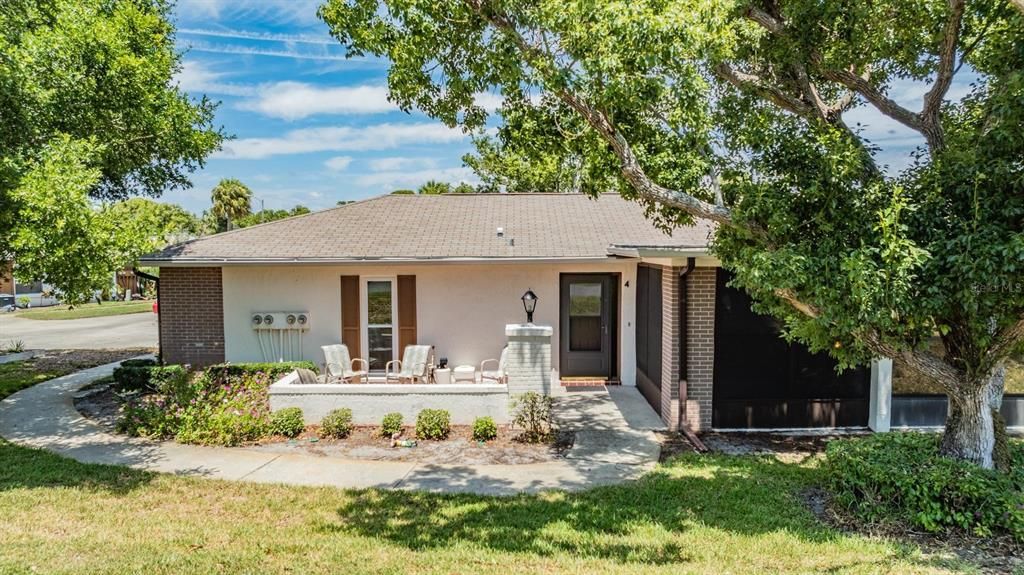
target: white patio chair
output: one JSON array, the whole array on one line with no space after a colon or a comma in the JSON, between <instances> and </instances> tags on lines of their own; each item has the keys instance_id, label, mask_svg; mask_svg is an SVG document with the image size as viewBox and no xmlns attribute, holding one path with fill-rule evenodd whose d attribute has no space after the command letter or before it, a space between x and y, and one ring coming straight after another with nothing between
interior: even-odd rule
<instances>
[{"instance_id":1,"label":"white patio chair","mask_svg":"<svg viewBox=\"0 0 1024 575\"><path fill-rule=\"evenodd\" d=\"M507 346L503 348L499 359L486 359L480 364L481 384L485 380L492 380L496 383L501 384L507 383ZM496 369L492 370L487 370L485 366L489 363L496 363Z\"/></svg>"},{"instance_id":2,"label":"white patio chair","mask_svg":"<svg viewBox=\"0 0 1024 575\"><path fill-rule=\"evenodd\" d=\"M352 359L346 344L335 344L322 346L325 359L325 382L340 381L350 383L354 380L368 383L368 377L367 362L361 358ZM356 362L361 362L363 369L356 369Z\"/></svg>"},{"instance_id":3,"label":"white patio chair","mask_svg":"<svg viewBox=\"0 0 1024 575\"><path fill-rule=\"evenodd\" d=\"M429 381L429 370L431 362L432 346L426 345L407 345L404 350L402 360L393 360L386 363L386 383L394 381L401 383L414 383L418 380L425 383ZM397 371L392 370L397 365Z\"/></svg>"}]
</instances>

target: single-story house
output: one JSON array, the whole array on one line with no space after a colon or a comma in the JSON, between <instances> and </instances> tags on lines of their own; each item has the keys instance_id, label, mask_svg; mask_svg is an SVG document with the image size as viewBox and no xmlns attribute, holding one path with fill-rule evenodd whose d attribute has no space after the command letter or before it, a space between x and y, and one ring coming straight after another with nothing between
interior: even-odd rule
<instances>
[{"instance_id":1,"label":"single-story house","mask_svg":"<svg viewBox=\"0 0 1024 575\"><path fill-rule=\"evenodd\" d=\"M538 298L533 323L550 327L549 369L552 385L572 385L584 381L637 387L670 429L688 424L692 429L733 428L861 427L868 425L872 369L864 368L836 374L832 360L781 340L773 320L753 313L747 295L727 285L729 275L707 251L713 224L703 221L664 234L646 218L643 207L611 193L593 199L583 194L516 194L389 195L190 241L145 257L140 264L159 267L160 339L165 362L198 365L300 358L322 363L321 345L343 342L377 374L410 343L428 344L451 365L479 365L483 359L497 358L510 338L508 327L524 323L523 293L531 289ZM268 333L254 324L267 314L306 314L302 328Z\"/></svg>"}]
</instances>

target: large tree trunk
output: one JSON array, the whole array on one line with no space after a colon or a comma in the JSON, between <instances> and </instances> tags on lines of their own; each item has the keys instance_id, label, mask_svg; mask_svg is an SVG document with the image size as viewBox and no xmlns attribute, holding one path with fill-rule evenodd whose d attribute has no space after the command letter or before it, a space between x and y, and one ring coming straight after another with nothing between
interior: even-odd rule
<instances>
[{"instance_id":1,"label":"large tree trunk","mask_svg":"<svg viewBox=\"0 0 1024 575\"><path fill-rule=\"evenodd\" d=\"M997 426L1002 436L999 440L1005 445L1005 428L997 423L1004 389L1005 369L1003 365L998 365L983 381L966 383L958 394L949 394L949 409L941 445L941 453L947 457L971 462L988 469L994 468L996 464L994 454L997 442ZM1004 461L1000 461L1000 466L1006 465Z\"/></svg>"}]
</instances>

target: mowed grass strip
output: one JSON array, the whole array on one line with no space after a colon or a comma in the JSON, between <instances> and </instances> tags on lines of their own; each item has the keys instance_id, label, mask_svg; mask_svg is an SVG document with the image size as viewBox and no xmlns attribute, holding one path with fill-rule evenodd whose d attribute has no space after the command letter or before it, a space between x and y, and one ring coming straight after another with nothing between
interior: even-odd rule
<instances>
[{"instance_id":1,"label":"mowed grass strip","mask_svg":"<svg viewBox=\"0 0 1024 575\"><path fill-rule=\"evenodd\" d=\"M217 481L147 473L120 467L89 465L0 441L0 542L0 572L71 573L623 573L940 573L963 565L946 564L899 543L837 532L816 521L797 496L818 475L815 463L790 464L754 456L684 456L662 465L639 482L578 493L551 493L507 498L370 490L353 491Z\"/></svg>"},{"instance_id":2,"label":"mowed grass strip","mask_svg":"<svg viewBox=\"0 0 1024 575\"><path fill-rule=\"evenodd\" d=\"M132 301L130 302L105 302L101 304L91 303L83 304L72 307L64 305L30 309L17 312L16 317L39 320L61 320L76 319L122 315L148 312L152 312L153 301Z\"/></svg>"},{"instance_id":3,"label":"mowed grass strip","mask_svg":"<svg viewBox=\"0 0 1024 575\"><path fill-rule=\"evenodd\" d=\"M21 390L46 380L65 375L68 371L55 368L41 371L32 360L27 360L0 364L0 399Z\"/></svg>"}]
</instances>

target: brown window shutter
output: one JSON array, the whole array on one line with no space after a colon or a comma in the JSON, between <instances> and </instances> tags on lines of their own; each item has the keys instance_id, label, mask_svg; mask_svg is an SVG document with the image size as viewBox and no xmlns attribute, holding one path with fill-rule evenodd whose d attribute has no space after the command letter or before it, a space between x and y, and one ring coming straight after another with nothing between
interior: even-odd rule
<instances>
[{"instance_id":1,"label":"brown window shutter","mask_svg":"<svg viewBox=\"0 0 1024 575\"><path fill-rule=\"evenodd\" d=\"M397 285L399 345L396 352L400 357L404 352L405 346L417 344L416 293L416 275L399 275L397 279Z\"/></svg>"},{"instance_id":2,"label":"brown window shutter","mask_svg":"<svg viewBox=\"0 0 1024 575\"><path fill-rule=\"evenodd\" d=\"M341 309L342 343L348 346L351 357L361 357L360 339L361 335L360 318L359 276L341 276Z\"/></svg>"}]
</instances>

